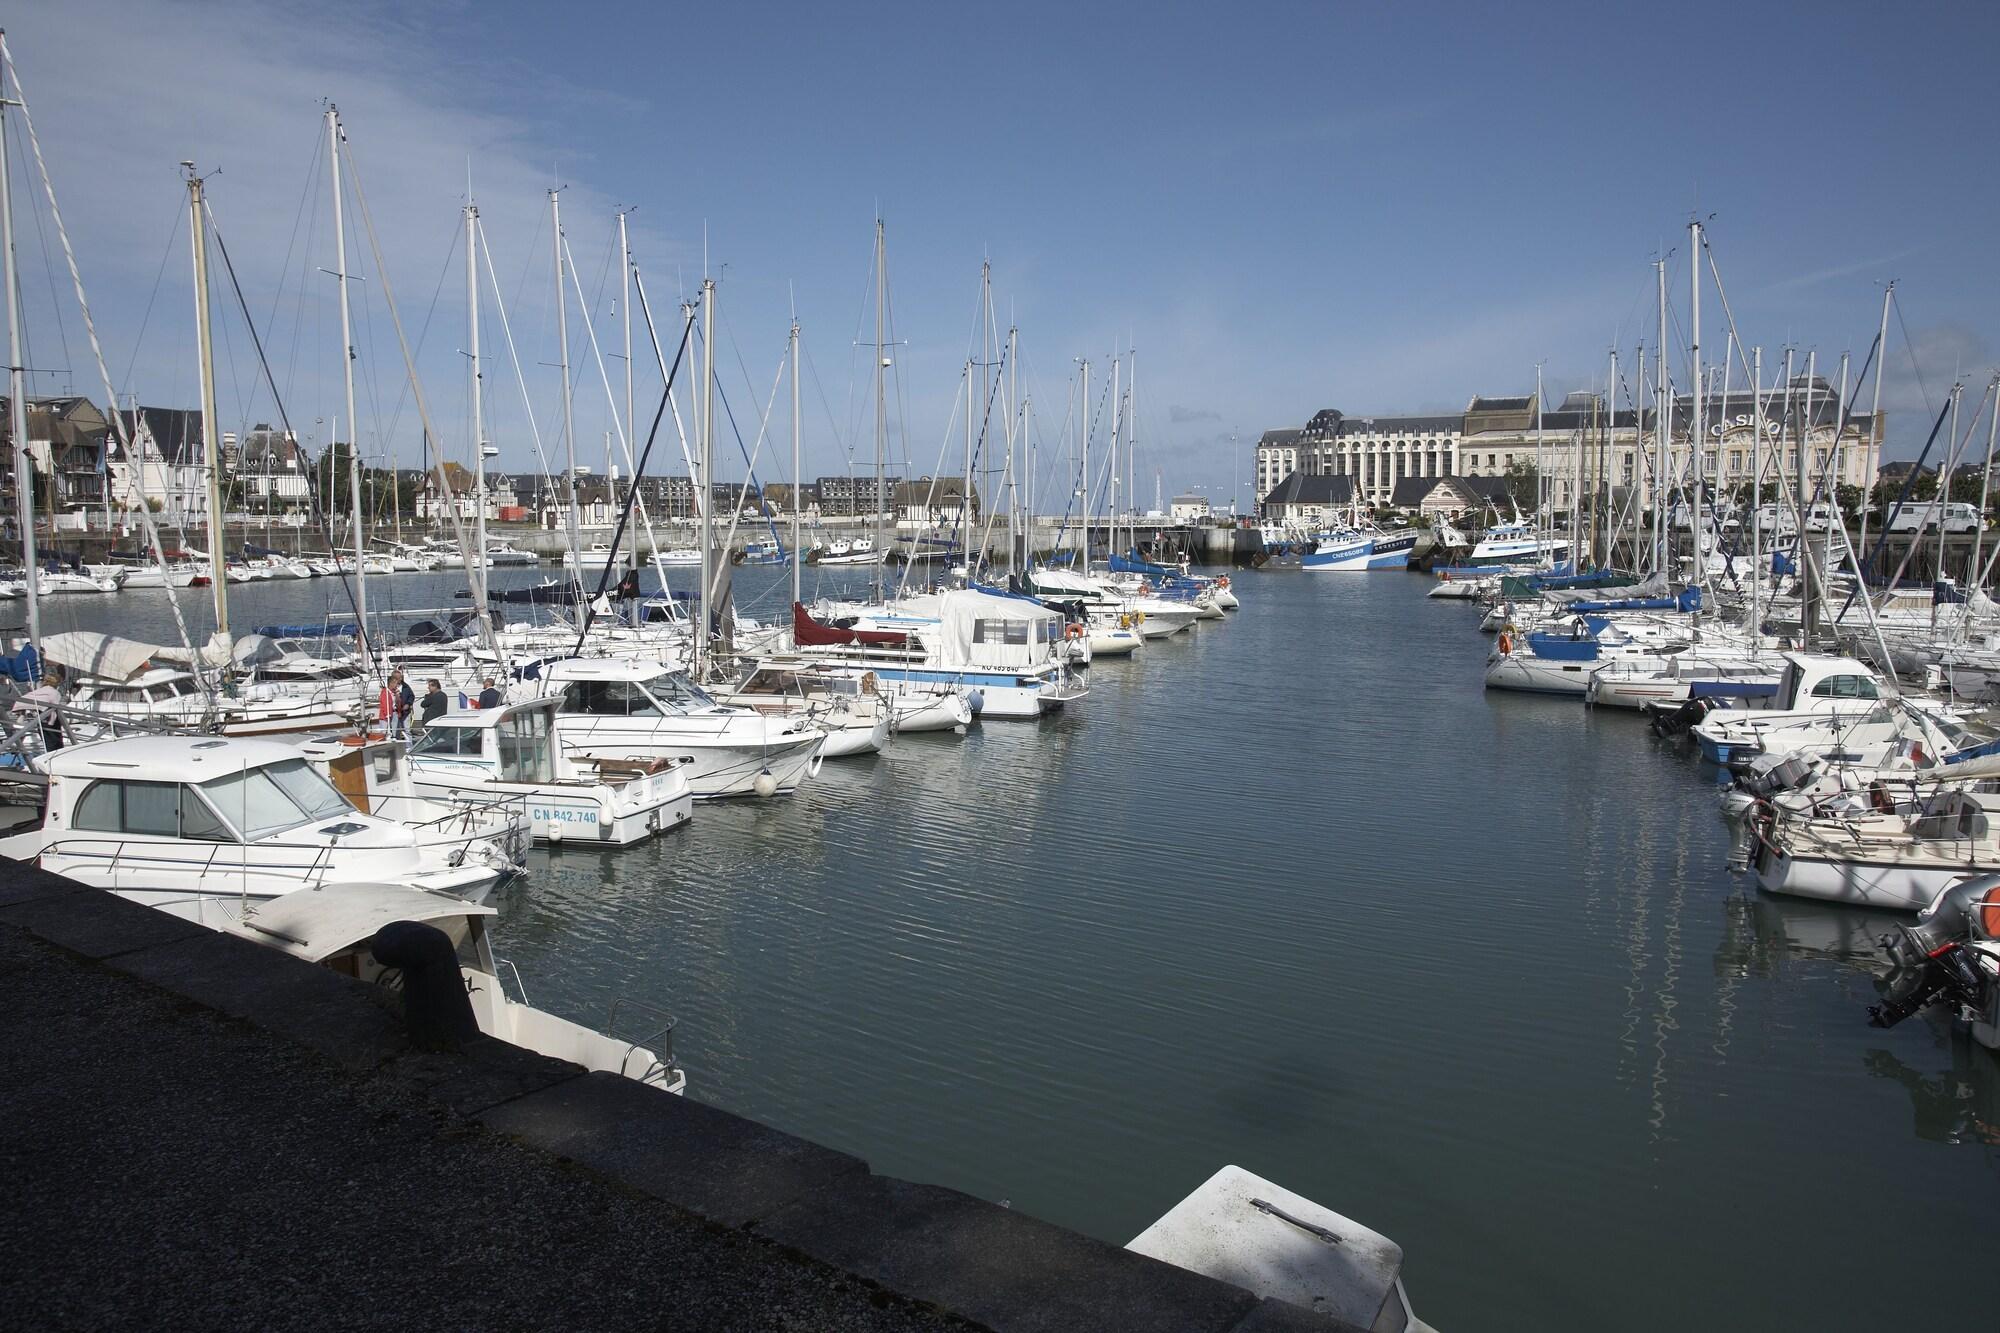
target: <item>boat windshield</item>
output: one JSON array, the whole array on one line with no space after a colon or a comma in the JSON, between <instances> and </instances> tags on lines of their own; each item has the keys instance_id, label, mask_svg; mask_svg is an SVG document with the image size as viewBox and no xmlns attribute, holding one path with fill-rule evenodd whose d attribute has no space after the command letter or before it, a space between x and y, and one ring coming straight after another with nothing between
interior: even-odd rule
<instances>
[{"instance_id":1,"label":"boat windshield","mask_svg":"<svg viewBox=\"0 0 2000 1333\"><path fill-rule=\"evenodd\" d=\"M411 756L481 757L483 753L481 730L473 727L433 725L425 730L422 736L410 745Z\"/></svg>"},{"instance_id":2,"label":"boat windshield","mask_svg":"<svg viewBox=\"0 0 2000 1333\"><path fill-rule=\"evenodd\" d=\"M245 839L252 841L335 815L353 815L355 809L303 759L294 759L217 778L198 785L205 798Z\"/></svg>"},{"instance_id":3,"label":"boat windshield","mask_svg":"<svg viewBox=\"0 0 2000 1333\"><path fill-rule=\"evenodd\" d=\"M555 777L550 730L551 711L546 708L534 708L521 711L503 719L495 729L500 763L499 776L504 781L530 783L551 782Z\"/></svg>"},{"instance_id":4,"label":"boat windshield","mask_svg":"<svg viewBox=\"0 0 2000 1333\"><path fill-rule=\"evenodd\" d=\"M650 678L644 682L646 692L659 702L677 710L712 707L715 701L680 672L669 672Z\"/></svg>"}]
</instances>

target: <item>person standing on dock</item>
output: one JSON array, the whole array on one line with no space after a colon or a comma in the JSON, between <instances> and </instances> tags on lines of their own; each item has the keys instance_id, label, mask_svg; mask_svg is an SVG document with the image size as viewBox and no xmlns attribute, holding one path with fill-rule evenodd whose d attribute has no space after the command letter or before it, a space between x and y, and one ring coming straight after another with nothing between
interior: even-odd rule
<instances>
[{"instance_id":1,"label":"person standing on dock","mask_svg":"<svg viewBox=\"0 0 2000 1333\"><path fill-rule=\"evenodd\" d=\"M24 719L35 717L40 729L45 753L50 753L63 747L64 741L60 723L62 672L60 667L50 666L39 684L15 701L12 712Z\"/></svg>"}]
</instances>

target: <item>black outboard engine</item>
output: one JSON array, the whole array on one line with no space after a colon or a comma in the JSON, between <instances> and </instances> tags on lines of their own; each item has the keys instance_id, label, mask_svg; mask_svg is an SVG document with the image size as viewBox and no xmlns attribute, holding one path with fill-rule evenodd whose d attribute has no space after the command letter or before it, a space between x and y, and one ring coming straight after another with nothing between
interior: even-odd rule
<instances>
[{"instance_id":1,"label":"black outboard engine","mask_svg":"<svg viewBox=\"0 0 2000 1333\"><path fill-rule=\"evenodd\" d=\"M1994 982L1966 947L1969 942L1995 939L1995 919L2000 913L1988 895L2000 903L2000 875L1973 877L1943 892L1920 914L1916 923L1882 939L1882 945L1895 966L1880 1004L1869 1007L1870 1026L1889 1028L1936 1002L1983 1012L1988 1007Z\"/></svg>"},{"instance_id":2,"label":"black outboard engine","mask_svg":"<svg viewBox=\"0 0 2000 1333\"><path fill-rule=\"evenodd\" d=\"M1678 737L1688 733L1707 716L1714 706L1711 700L1704 698L1692 698L1673 708L1651 709L1651 726L1656 734L1665 737Z\"/></svg>"}]
</instances>

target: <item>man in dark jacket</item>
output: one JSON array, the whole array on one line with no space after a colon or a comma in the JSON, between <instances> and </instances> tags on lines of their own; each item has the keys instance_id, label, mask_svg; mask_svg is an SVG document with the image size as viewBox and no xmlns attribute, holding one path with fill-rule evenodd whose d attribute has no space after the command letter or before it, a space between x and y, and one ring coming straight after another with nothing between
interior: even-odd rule
<instances>
[{"instance_id":1,"label":"man in dark jacket","mask_svg":"<svg viewBox=\"0 0 2000 1333\"><path fill-rule=\"evenodd\" d=\"M483 683L484 687L477 700L477 707L482 710L501 707L503 700L500 692L495 686L494 679L489 677L484 679Z\"/></svg>"},{"instance_id":2,"label":"man in dark jacket","mask_svg":"<svg viewBox=\"0 0 2000 1333\"><path fill-rule=\"evenodd\" d=\"M419 705L418 720L420 728L427 728L438 717L446 711L449 701L438 679L433 678L427 681L427 690Z\"/></svg>"}]
</instances>

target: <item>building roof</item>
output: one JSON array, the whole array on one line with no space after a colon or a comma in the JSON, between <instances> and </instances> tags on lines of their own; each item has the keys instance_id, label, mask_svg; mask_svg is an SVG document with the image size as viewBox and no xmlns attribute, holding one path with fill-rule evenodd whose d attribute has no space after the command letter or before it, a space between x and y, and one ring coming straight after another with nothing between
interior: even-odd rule
<instances>
[{"instance_id":1,"label":"building roof","mask_svg":"<svg viewBox=\"0 0 2000 1333\"><path fill-rule=\"evenodd\" d=\"M149 436L162 461L178 465L200 463L203 447L203 419L200 409L180 409L143 407L134 410L120 409L120 414L128 438L137 438L142 432Z\"/></svg>"},{"instance_id":2,"label":"building roof","mask_svg":"<svg viewBox=\"0 0 2000 1333\"><path fill-rule=\"evenodd\" d=\"M1346 505L1352 502L1354 494L1353 479L1345 474L1315 474L1294 470L1266 494L1263 501L1267 506L1305 504L1330 505Z\"/></svg>"},{"instance_id":3,"label":"building roof","mask_svg":"<svg viewBox=\"0 0 2000 1333\"><path fill-rule=\"evenodd\" d=\"M1474 395L1467 408L1468 413L1483 411L1513 412L1531 410L1534 405L1534 395L1493 397Z\"/></svg>"},{"instance_id":4,"label":"building roof","mask_svg":"<svg viewBox=\"0 0 2000 1333\"><path fill-rule=\"evenodd\" d=\"M1295 445L1304 432L1297 428L1266 430L1259 439L1259 447L1272 446L1281 447Z\"/></svg>"}]
</instances>

